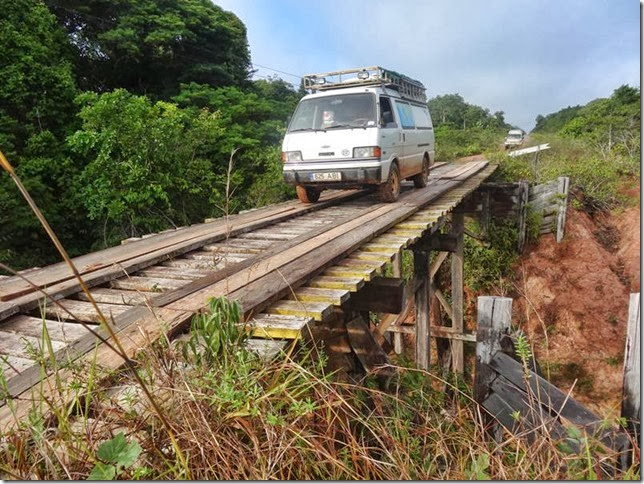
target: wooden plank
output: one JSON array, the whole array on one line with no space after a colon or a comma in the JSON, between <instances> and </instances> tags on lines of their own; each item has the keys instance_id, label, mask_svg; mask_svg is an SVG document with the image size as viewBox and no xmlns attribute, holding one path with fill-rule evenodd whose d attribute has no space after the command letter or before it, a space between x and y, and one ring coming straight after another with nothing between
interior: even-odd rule
<instances>
[{"instance_id":1,"label":"wooden plank","mask_svg":"<svg viewBox=\"0 0 644 484\"><path fill-rule=\"evenodd\" d=\"M565 223L568 197L569 183L569 177L558 177L558 193L560 197L556 225L556 239L557 243L561 242L564 236Z\"/></svg>"},{"instance_id":2,"label":"wooden plank","mask_svg":"<svg viewBox=\"0 0 644 484\"><path fill-rule=\"evenodd\" d=\"M319 203L305 205L295 201L268 207L247 214L231 216L210 224L199 224L122 246L117 246L72 259L80 274L84 276L85 283L91 285L99 284L124 271L133 271L190 251L209 243L276 223L309 212L322 209L345 200L349 200L364 193L350 190L343 193L323 194ZM68 289L67 295L81 289L67 265L62 262L34 271L29 277L31 283L41 287L47 286L51 292L52 286L68 282L63 287ZM0 281L0 301L6 301L30 294L30 298L20 298L19 304L40 300L41 296L33 287L16 276ZM0 319L16 313L15 304L0 304Z\"/></svg>"},{"instance_id":3,"label":"wooden plank","mask_svg":"<svg viewBox=\"0 0 644 484\"><path fill-rule=\"evenodd\" d=\"M463 306L464 302L463 293L463 272L464 250L464 217L462 213L454 212L452 215L452 223L451 234L456 237L456 246L454 251L451 255L452 320L452 327L456 333L463 333L464 326L463 317ZM459 374L463 374L464 370L464 350L463 341L455 340L451 342L452 371Z\"/></svg>"},{"instance_id":4,"label":"wooden plank","mask_svg":"<svg viewBox=\"0 0 644 484\"><path fill-rule=\"evenodd\" d=\"M311 280L308 284L311 287L318 288L341 289L347 290L353 292L357 292L360 288L364 286L365 282L363 278L348 278L320 276Z\"/></svg>"},{"instance_id":5,"label":"wooden plank","mask_svg":"<svg viewBox=\"0 0 644 484\"><path fill-rule=\"evenodd\" d=\"M76 320L92 323L100 323L100 318L92 304L88 302L63 299L54 304L49 305L43 310L47 319ZM108 320L119 315L129 309L129 306L101 303L97 303L98 308Z\"/></svg>"},{"instance_id":6,"label":"wooden plank","mask_svg":"<svg viewBox=\"0 0 644 484\"><path fill-rule=\"evenodd\" d=\"M638 438L641 436L641 407L640 370L641 366L640 345L640 326L641 322L640 317L640 292L630 294L626 341L623 372L623 392L621 410L621 416L627 419L629 431Z\"/></svg>"},{"instance_id":7,"label":"wooden plank","mask_svg":"<svg viewBox=\"0 0 644 484\"><path fill-rule=\"evenodd\" d=\"M517 246L519 253L522 253L526 239L527 223L528 203L529 183L526 181L520 181L518 188L518 205L517 209L518 213L518 221L517 225L518 229L518 237ZM489 215L489 205L488 207L488 217Z\"/></svg>"},{"instance_id":8,"label":"wooden plank","mask_svg":"<svg viewBox=\"0 0 644 484\"><path fill-rule=\"evenodd\" d=\"M375 252L359 250L350 255L352 257L361 260L372 260L377 261L388 262L392 260L398 252Z\"/></svg>"},{"instance_id":9,"label":"wooden plank","mask_svg":"<svg viewBox=\"0 0 644 484\"><path fill-rule=\"evenodd\" d=\"M155 266L152 266L136 273L136 275L146 277L154 278L156 277L170 279L189 280L187 281L198 279L209 274L209 271L185 268L183 269L159 265Z\"/></svg>"},{"instance_id":10,"label":"wooden plank","mask_svg":"<svg viewBox=\"0 0 644 484\"><path fill-rule=\"evenodd\" d=\"M340 305L349 299L350 293L348 290L322 288L308 287L299 287L291 298L302 301L315 302L324 302L338 306Z\"/></svg>"},{"instance_id":11,"label":"wooden plank","mask_svg":"<svg viewBox=\"0 0 644 484\"><path fill-rule=\"evenodd\" d=\"M2 369L2 373L5 379L13 378L31 367L38 365L34 360L13 356L0 354L0 368Z\"/></svg>"},{"instance_id":12,"label":"wooden plank","mask_svg":"<svg viewBox=\"0 0 644 484\"><path fill-rule=\"evenodd\" d=\"M326 269L323 273L324 276L344 278L361 278L366 281L370 281L376 276L377 270L374 268L368 268L364 269L358 268L344 267L336 265Z\"/></svg>"},{"instance_id":13,"label":"wooden plank","mask_svg":"<svg viewBox=\"0 0 644 484\"><path fill-rule=\"evenodd\" d=\"M503 335L509 333L511 323L512 305L512 298L480 296L477 300L477 323L476 366L474 388L474 399L480 403L486 399L490 391L490 385L495 376L494 372L490 370L489 366L494 356L501 348L500 340Z\"/></svg>"},{"instance_id":14,"label":"wooden plank","mask_svg":"<svg viewBox=\"0 0 644 484\"><path fill-rule=\"evenodd\" d=\"M125 328L120 328L118 332L119 338L128 358L133 358L140 349L158 340L161 335L172 335L186 327L194 314L187 312L174 311L163 308L155 308L153 313L148 309L143 308L148 315L140 318ZM0 432L5 432L12 428L31 411L32 406L26 403L33 401L34 395L31 385L24 386L34 380L29 375L40 373L40 368L32 366L19 375L10 379L7 384L8 393L13 397L25 402L25 404L14 406L3 405L0 409ZM76 371L62 368L54 375L50 375L42 381L37 380L38 384L35 394L47 399L50 405L61 408L70 403L62 400L58 385L68 386L77 379ZM102 344L95 347L93 340L89 348L94 350L84 354L80 360L80 364L96 365L99 369L108 370L116 370L124 366L125 362L106 345ZM75 346L66 346L64 350L67 356L74 354ZM83 344L81 339L74 344Z\"/></svg>"},{"instance_id":15,"label":"wooden plank","mask_svg":"<svg viewBox=\"0 0 644 484\"><path fill-rule=\"evenodd\" d=\"M5 355L35 360L40 355L48 355L48 346L38 337L21 334L0 330L0 355ZM65 348L65 342L51 340L50 343L54 351Z\"/></svg>"},{"instance_id":16,"label":"wooden plank","mask_svg":"<svg viewBox=\"0 0 644 484\"><path fill-rule=\"evenodd\" d=\"M140 304L151 303L154 297L159 296L157 292L120 290L109 288L102 288L92 288L90 292L95 301L100 303L117 304L132 306ZM89 301L88 296L83 292L78 292L75 297L82 301Z\"/></svg>"},{"instance_id":17,"label":"wooden plank","mask_svg":"<svg viewBox=\"0 0 644 484\"><path fill-rule=\"evenodd\" d=\"M282 300L270 306L266 311L269 314L273 314L293 316L304 317L302 318L311 317L317 321L321 321L327 318L333 311L333 305L327 303L323 303L308 301L298 301Z\"/></svg>"},{"instance_id":18,"label":"wooden plank","mask_svg":"<svg viewBox=\"0 0 644 484\"><path fill-rule=\"evenodd\" d=\"M564 418L575 424L583 427L593 435L602 425L602 419L572 398L569 394L565 393L532 371L529 379L530 385L530 390L534 398L550 408ZM527 392L528 388L525 382L524 372L522 364L499 350L492 358L489 366L502 375L522 391Z\"/></svg>"},{"instance_id":19,"label":"wooden plank","mask_svg":"<svg viewBox=\"0 0 644 484\"><path fill-rule=\"evenodd\" d=\"M89 333L88 329L77 323L71 322L63 322L27 316L23 315L19 315L9 319L0 323L0 331L41 338L43 333L43 323L45 326L50 339L54 341L65 342L65 343L73 341Z\"/></svg>"},{"instance_id":20,"label":"wooden plank","mask_svg":"<svg viewBox=\"0 0 644 484\"><path fill-rule=\"evenodd\" d=\"M251 330L252 337L257 338L265 338L274 339L278 338L285 339L298 339L302 337L302 332L305 327L313 321L313 317L299 317L295 316L283 317L277 317L271 314L259 314L246 324Z\"/></svg>"},{"instance_id":21,"label":"wooden plank","mask_svg":"<svg viewBox=\"0 0 644 484\"><path fill-rule=\"evenodd\" d=\"M110 287L116 289L123 289L137 291L160 292L178 288L185 284L185 282L180 280L174 279L152 278L136 276L123 277L125 278L116 279L110 282Z\"/></svg>"}]
</instances>

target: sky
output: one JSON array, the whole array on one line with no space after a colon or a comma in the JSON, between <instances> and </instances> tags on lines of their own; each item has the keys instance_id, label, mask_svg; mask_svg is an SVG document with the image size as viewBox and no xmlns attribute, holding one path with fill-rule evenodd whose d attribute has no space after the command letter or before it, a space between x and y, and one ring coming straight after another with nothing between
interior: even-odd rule
<instances>
[{"instance_id":1,"label":"sky","mask_svg":"<svg viewBox=\"0 0 644 484\"><path fill-rule=\"evenodd\" d=\"M601 97L608 97L621 84L640 85L640 4L638 0L334 0L315 1L294 0L213 0L215 4L236 14L246 25L252 62L257 70L256 78L276 75L299 86L299 77L305 74L374 65L398 71L424 83L429 98L439 95L458 93L469 103L504 113L506 122L530 132L537 117Z\"/></svg>"}]
</instances>

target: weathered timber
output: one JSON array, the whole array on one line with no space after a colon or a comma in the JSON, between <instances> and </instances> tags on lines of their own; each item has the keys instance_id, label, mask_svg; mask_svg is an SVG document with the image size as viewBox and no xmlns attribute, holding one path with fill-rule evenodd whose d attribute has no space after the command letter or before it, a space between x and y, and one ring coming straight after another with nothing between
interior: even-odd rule
<instances>
[{"instance_id":1,"label":"weathered timber","mask_svg":"<svg viewBox=\"0 0 644 484\"><path fill-rule=\"evenodd\" d=\"M569 186L569 177L558 177L558 193L560 197L557 217L556 230L556 240L558 243L562 241L564 234L566 214Z\"/></svg>"},{"instance_id":2,"label":"weathered timber","mask_svg":"<svg viewBox=\"0 0 644 484\"><path fill-rule=\"evenodd\" d=\"M382 349L373 336L367 325L360 316L346 323L349 342L354 352L360 361L365 370L369 373L374 373L382 386L386 387L389 380L396 372L390 367L390 363L386 353Z\"/></svg>"},{"instance_id":3,"label":"weathered timber","mask_svg":"<svg viewBox=\"0 0 644 484\"><path fill-rule=\"evenodd\" d=\"M518 224L517 222L518 230L518 237L517 246L519 253L522 253L526 238L528 205L529 199L529 183L523 179L518 185Z\"/></svg>"},{"instance_id":4,"label":"weathered timber","mask_svg":"<svg viewBox=\"0 0 644 484\"><path fill-rule=\"evenodd\" d=\"M621 411L621 416L627 419L629 431L638 439L641 435L641 389L640 384L641 380L640 331L640 293L634 293L630 295L627 329L627 334L625 350L623 373L623 393Z\"/></svg>"},{"instance_id":5,"label":"weathered timber","mask_svg":"<svg viewBox=\"0 0 644 484\"><path fill-rule=\"evenodd\" d=\"M489 367L493 357L501 348L500 342L502 335L509 333L511 321L512 298L482 296L477 299L476 365L474 389L474 399L478 402L482 402L488 396L491 382L496 375Z\"/></svg>"},{"instance_id":6,"label":"weathered timber","mask_svg":"<svg viewBox=\"0 0 644 484\"><path fill-rule=\"evenodd\" d=\"M110 248L75 258L73 261L86 284L93 285L99 284L126 272L131 272L190 251L212 242L273 224L279 221L357 197L359 192L330 193L318 204L303 205L297 202L287 202L246 214L228 217L209 224L199 224L125 245ZM0 281L0 301L7 301L26 295L30 295L37 300L42 297L31 284L41 287L48 287L49 291L66 289L56 287L67 281L72 283L64 296L81 289L68 266L62 262L35 271L29 275L30 285L16 276ZM0 304L0 319L16 312L12 310L15 305L10 303ZM20 303L25 303L30 299L20 298Z\"/></svg>"},{"instance_id":7,"label":"weathered timber","mask_svg":"<svg viewBox=\"0 0 644 484\"><path fill-rule=\"evenodd\" d=\"M265 287L266 284L275 285L277 277L279 291L291 290L288 286L291 280L303 280L306 278L295 270L294 274L289 274L288 278L283 277L282 274L277 274L274 272L271 274L266 274L267 277L263 276L257 280L257 287ZM128 311L128 314L124 314L122 319L117 317L118 325L119 332L124 332L128 334L133 330L129 327L135 323L137 327L142 320L137 309ZM266 294L261 293L254 297L248 297L249 294L255 292L250 288L244 288L237 291L237 295L251 305L256 303L261 304L267 304L270 302ZM415 193L411 193L407 201L407 205L414 205L419 199L422 203L426 203L431 197L435 197L435 193L431 193L429 199L426 194L419 191ZM86 340L78 343L75 347L70 349L81 353L90 348L93 341ZM173 318L176 322L170 326L174 328L178 327L185 323L189 318L190 311L186 313L180 311L172 314L182 314L185 319L180 322L181 317ZM28 388L29 384L29 379L20 379L13 388ZM335 254L330 258L325 258L322 264L328 264L330 260L336 257L342 257L344 254ZM445 183L440 187L444 190L449 189L454 183ZM320 254L312 256L314 261ZM475 172L483 166L480 166L471 172ZM354 245L358 246L359 242ZM36 381L32 379L32 383Z\"/></svg>"},{"instance_id":8,"label":"weathered timber","mask_svg":"<svg viewBox=\"0 0 644 484\"><path fill-rule=\"evenodd\" d=\"M43 336L43 325L45 326L48 336L51 340L63 342L67 343L76 340L90 332L81 325L73 322L64 322L27 316L23 315L18 315L0 323L0 331L8 332L40 338Z\"/></svg>"},{"instance_id":9,"label":"weathered timber","mask_svg":"<svg viewBox=\"0 0 644 484\"><path fill-rule=\"evenodd\" d=\"M464 326L463 319L463 287L464 233L464 214L458 211L452 212L452 224L451 235L457 240L454 249L451 255L451 273L452 317L452 328L458 333L463 333ZM463 342L459 340L453 340L451 343L452 369L455 373L464 373L464 349Z\"/></svg>"},{"instance_id":10,"label":"weathered timber","mask_svg":"<svg viewBox=\"0 0 644 484\"><path fill-rule=\"evenodd\" d=\"M383 313L396 314L401 312L407 299L407 288L403 279L397 278L376 277L364 286L349 299L348 304L351 309L357 311L370 311Z\"/></svg>"},{"instance_id":11,"label":"weathered timber","mask_svg":"<svg viewBox=\"0 0 644 484\"><path fill-rule=\"evenodd\" d=\"M431 296L429 295L431 285L429 279L429 258L427 252L419 251L414 251L414 285L416 288L414 297L416 312L416 363L419 368L424 370L428 370L430 365L430 325L429 316Z\"/></svg>"},{"instance_id":12,"label":"weathered timber","mask_svg":"<svg viewBox=\"0 0 644 484\"><path fill-rule=\"evenodd\" d=\"M435 233L430 236L424 236L414 243L414 250L428 251L454 252L457 250L457 237L453 234L445 234Z\"/></svg>"}]
</instances>

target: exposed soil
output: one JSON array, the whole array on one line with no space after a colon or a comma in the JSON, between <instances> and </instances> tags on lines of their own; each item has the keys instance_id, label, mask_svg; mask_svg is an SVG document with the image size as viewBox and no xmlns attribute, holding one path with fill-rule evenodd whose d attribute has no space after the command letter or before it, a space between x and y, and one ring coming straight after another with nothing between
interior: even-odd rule
<instances>
[{"instance_id":1,"label":"exposed soil","mask_svg":"<svg viewBox=\"0 0 644 484\"><path fill-rule=\"evenodd\" d=\"M592 219L588 214L569 207L564 240L558 245L553 235L542 236L536 245L527 248L517 267L518 290L520 294L514 305L514 319L529 336L535 347L535 351L544 371L549 368L551 380L563 389L569 389L576 380L574 396L603 415L618 415L621 402L622 372L629 294L640 290L640 209L639 205L617 213L597 215Z\"/></svg>"}]
</instances>

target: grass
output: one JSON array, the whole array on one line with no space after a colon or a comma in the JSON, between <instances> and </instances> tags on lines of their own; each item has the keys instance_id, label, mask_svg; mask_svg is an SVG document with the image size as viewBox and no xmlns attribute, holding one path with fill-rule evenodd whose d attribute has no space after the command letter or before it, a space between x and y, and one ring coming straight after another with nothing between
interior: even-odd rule
<instances>
[{"instance_id":1,"label":"grass","mask_svg":"<svg viewBox=\"0 0 644 484\"><path fill-rule=\"evenodd\" d=\"M75 375L72 386L61 385L40 410L35 408L19 427L2 435L2 478L83 479L94 477L126 479L185 479L188 471L191 479L311 479L328 480L381 479L582 479L595 477L598 464L607 460L606 455L570 452L544 434L530 444L507 433L499 444L487 437L480 413L465 386L452 387L451 396L443 390L447 383L435 374L400 365L398 380L385 392L369 376L352 383L341 383L325 372L325 353L311 352L301 345L294 357L283 355L269 364L244 349L245 334L237 328L235 306L221 300L212 304L210 312L195 319L192 333L172 342L165 339L137 354L137 373L155 396L156 402L172 430L185 462L181 461L158 414L144 398L131 371L107 374L97 366L65 368ZM632 470L617 477L640 476ZM591 438L582 436L591 447L598 444Z\"/></svg>"}]
</instances>

